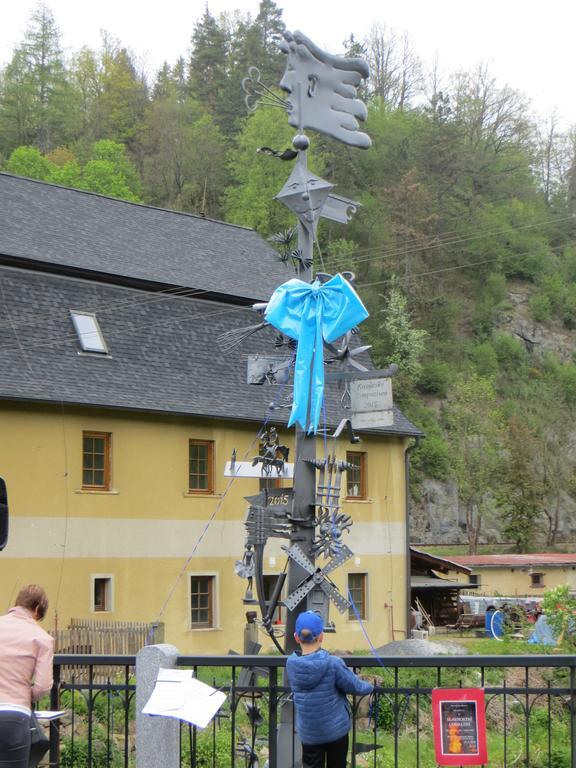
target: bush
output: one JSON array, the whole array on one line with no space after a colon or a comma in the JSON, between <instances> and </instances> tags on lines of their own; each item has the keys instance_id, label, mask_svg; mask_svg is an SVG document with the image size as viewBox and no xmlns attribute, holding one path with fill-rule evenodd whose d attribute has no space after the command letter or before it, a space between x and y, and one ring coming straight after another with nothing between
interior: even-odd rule
<instances>
[{"instance_id":1,"label":"bush","mask_svg":"<svg viewBox=\"0 0 576 768\"><path fill-rule=\"evenodd\" d=\"M490 342L484 342L473 347L469 352L470 359L475 368L478 375L485 378L494 376L498 373L499 367L498 357L494 348Z\"/></svg>"},{"instance_id":2,"label":"bush","mask_svg":"<svg viewBox=\"0 0 576 768\"><path fill-rule=\"evenodd\" d=\"M448 478L450 470L449 448L443 437L439 434L428 434L421 442L412 455L412 465L414 469L419 471L428 476L440 480L444 480Z\"/></svg>"},{"instance_id":3,"label":"bush","mask_svg":"<svg viewBox=\"0 0 576 768\"><path fill-rule=\"evenodd\" d=\"M433 360L424 364L418 383L418 388L421 392L429 394L435 394L445 398L451 378L451 373L450 366L446 363L437 360Z\"/></svg>"},{"instance_id":4,"label":"bush","mask_svg":"<svg viewBox=\"0 0 576 768\"><path fill-rule=\"evenodd\" d=\"M506 370L520 372L527 367L528 360L528 354L522 343L511 336L504 334L497 334L493 340L493 344L500 367Z\"/></svg>"},{"instance_id":5,"label":"bush","mask_svg":"<svg viewBox=\"0 0 576 768\"><path fill-rule=\"evenodd\" d=\"M565 294L564 300L561 311L562 320L566 328L571 329L576 328L576 285L570 285Z\"/></svg>"},{"instance_id":6,"label":"bush","mask_svg":"<svg viewBox=\"0 0 576 768\"><path fill-rule=\"evenodd\" d=\"M536 293L531 298L529 302L529 308L532 318L537 322L544 322L550 319L552 308L551 302L548 296L544 293Z\"/></svg>"}]
</instances>

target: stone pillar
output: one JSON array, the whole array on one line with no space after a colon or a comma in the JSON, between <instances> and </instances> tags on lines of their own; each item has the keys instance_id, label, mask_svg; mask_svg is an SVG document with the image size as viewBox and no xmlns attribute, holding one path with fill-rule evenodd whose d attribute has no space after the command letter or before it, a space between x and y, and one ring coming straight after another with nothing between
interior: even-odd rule
<instances>
[{"instance_id":1,"label":"stone pillar","mask_svg":"<svg viewBox=\"0 0 576 768\"><path fill-rule=\"evenodd\" d=\"M139 651L136 658L136 768L180 768L180 741L179 737L180 721L174 718L142 714L142 709L146 704L154 688L160 668L174 668L179 652L176 647L168 644L146 646Z\"/></svg>"}]
</instances>

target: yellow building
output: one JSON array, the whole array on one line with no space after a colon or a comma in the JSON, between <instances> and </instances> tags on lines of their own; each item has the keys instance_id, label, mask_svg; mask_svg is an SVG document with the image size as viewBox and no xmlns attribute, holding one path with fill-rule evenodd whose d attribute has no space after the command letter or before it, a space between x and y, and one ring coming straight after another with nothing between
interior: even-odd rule
<instances>
[{"instance_id":1,"label":"yellow building","mask_svg":"<svg viewBox=\"0 0 576 768\"><path fill-rule=\"evenodd\" d=\"M542 597L546 591L558 586L567 585L576 591L576 555L557 553L533 553L531 554L514 554L451 556L451 561L470 568L469 582L475 587L474 595L485 595L515 597Z\"/></svg>"},{"instance_id":2,"label":"yellow building","mask_svg":"<svg viewBox=\"0 0 576 768\"><path fill-rule=\"evenodd\" d=\"M250 305L268 298L276 286L293 276L253 231L186 214L163 211L0 173L0 475L6 479L10 511L9 541L0 555L0 599L7 608L22 584L39 581L52 598L46 628L65 628L72 618L162 623L165 639L185 653L220 653L241 649L247 607L242 601L248 583L233 572L244 552L246 497L259 492L260 480L224 477L224 468L234 452L238 461L258 456L263 428L275 423L293 458L293 430L286 430L288 386L247 383L247 357L274 352L275 334L268 328L247 337L241 346L223 351L217 339L230 331L259 322ZM406 637L408 572L406 469L408 448L419 433L396 409L394 426L362 435L362 443L317 439L317 456L328 450L354 463L342 494L342 508L355 522L344 539L355 555L330 576L344 595L350 590L374 645ZM367 644L355 614L342 616L331 608L336 632L327 645L356 651ZM286 568L285 540L273 539L265 547L265 572L270 577ZM327 428L339 423L341 392L327 394ZM264 650L272 644L262 632ZM281 628L285 608L276 617ZM288 479L274 483L288 488Z\"/></svg>"}]
</instances>

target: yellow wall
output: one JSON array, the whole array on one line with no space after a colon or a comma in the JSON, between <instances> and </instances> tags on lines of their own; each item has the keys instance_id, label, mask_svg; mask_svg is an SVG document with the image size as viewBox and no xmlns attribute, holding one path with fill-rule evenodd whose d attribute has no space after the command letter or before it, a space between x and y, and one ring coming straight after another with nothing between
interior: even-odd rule
<instances>
[{"instance_id":1,"label":"yellow wall","mask_svg":"<svg viewBox=\"0 0 576 768\"><path fill-rule=\"evenodd\" d=\"M474 594L483 595L523 596L542 597L546 591L557 586L568 584L572 589L576 589L576 566L569 565L563 566L542 566L538 565L531 568L527 567L471 567L471 575L479 578L479 588L474 590ZM544 574L543 586L537 587L531 587L531 571ZM465 577L466 582L469 577Z\"/></svg>"},{"instance_id":2,"label":"yellow wall","mask_svg":"<svg viewBox=\"0 0 576 768\"><path fill-rule=\"evenodd\" d=\"M160 619L165 625L165 640L177 646L182 653L226 653L231 647L241 652L246 607L242 603L246 582L234 574L234 562L242 557L245 534L243 523L247 506L243 496L258 493L258 479L225 479L222 469L235 447L238 461L257 455L256 426L168 416L136 415L118 411L1 403L0 408L0 473L7 481L10 509L9 545L0 554L0 610L10 607L20 586L35 581L45 586L52 601L45 628L65 628L72 617L151 622ZM339 440L337 448L341 459L348 449L367 451L368 500L359 502L342 501L342 510L353 517L352 533L344 539L356 555L332 574L334 582L345 594L347 573L368 573L368 614L365 626L374 646L405 637L406 596L404 439L369 437L356 447ZM92 492L81 490L82 431L112 432L112 491ZM187 494L188 439L215 440L215 494L209 497ZM189 574L216 575L217 592L216 607L218 628L208 630L189 629ZM330 617L336 622L337 634L328 636L327 647L360 651L367 645L358 622L342 618L333 606ZM92 613L92 580L95 575L113 578L113 611ZM286 540L273 540L266 546L265 573L280 573L286 559L280 548ZM281 438L293 447L293 431ZM268 638L261 633L264 650L272 646ZM323 440L318 441L317 454L324 455ZM214 519L206 531L207 520L214 514Z\"/></svg>"}]
</instances>

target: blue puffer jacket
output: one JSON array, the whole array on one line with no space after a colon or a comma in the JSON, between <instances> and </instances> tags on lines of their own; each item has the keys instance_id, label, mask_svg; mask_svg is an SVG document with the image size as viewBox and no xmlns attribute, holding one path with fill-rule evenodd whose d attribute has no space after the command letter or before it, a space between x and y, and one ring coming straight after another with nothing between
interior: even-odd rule
<instances>
[{"instance_id":1,"label":"blue puffer jacket","mask_svg":"<svg viewBox=\"0 0 576 768\"><path fill-rule=\"evenodd\" d=\"M351 718L346 694L366 695L372 693L374 687L371 683L360 680L345 664L341 658L330 655L327 651L321 649L310 654L304 655L297 651L288 657L286 667L289 682L292 689L295 707L297 732L303 744L312 745L331 742L341 738L347 734L351 726Z\"/></svg>"}]
</instances>

